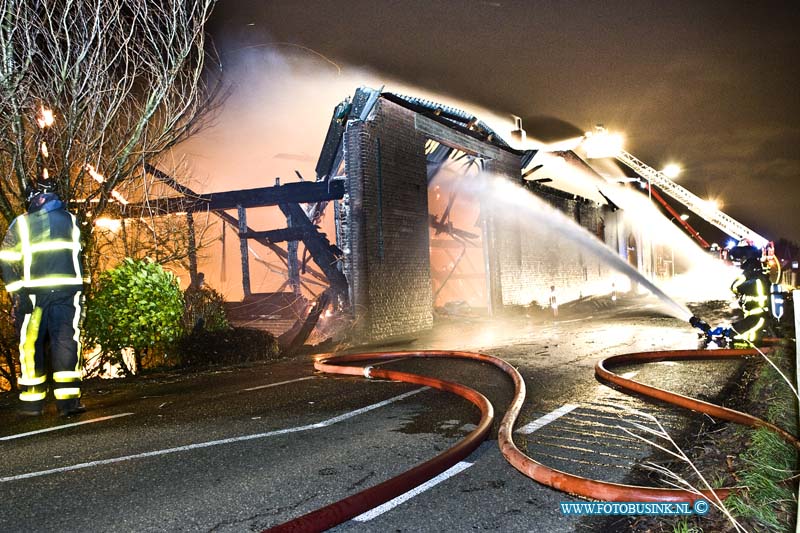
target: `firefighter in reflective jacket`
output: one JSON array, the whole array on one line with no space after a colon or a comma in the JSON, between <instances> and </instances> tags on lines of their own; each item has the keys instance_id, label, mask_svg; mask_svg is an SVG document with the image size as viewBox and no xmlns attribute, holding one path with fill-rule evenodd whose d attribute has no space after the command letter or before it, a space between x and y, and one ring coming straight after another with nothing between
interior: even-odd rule
<instances>
[{"instance_id":1,"label":"firefighter in reflective jacket","mask_svg":"<svg viewBox=\"0 0 800 533\"><path fill-rule=\"evenodd\" d=\"M732 259L739 261L743 272L733 283L731 287L732 292L736 295L743 313L743 318L732 324L733 339L754 342L760 339L760 334L769 316L769 298L770 282L761 260L761 250L754 246L738 246L731 251Z\"/></svg>"},{"instance_id":2,"label":"firefighter in reflective jacket","mask_svg":"<svg viewBox=\"0 0 800 533\"><path fill-rule=\"evenodd\" d=\"M15 218L10 225L0 250L0 262L6 289L12 297L15 322L19 333L21 404L23 414L41 415L48 390L48 367L52 372L52 387L58 410L63 417L82 412L80 383L81 375L79 322L81 318L83 280L81 262L80 232L74 216L67 212L64 205L48 183L41 184L35 189L29 188L26 195L29 202L28 212ZM47 365L45 349L49 340L51 365Z\"/></svg>"}]
</instances>

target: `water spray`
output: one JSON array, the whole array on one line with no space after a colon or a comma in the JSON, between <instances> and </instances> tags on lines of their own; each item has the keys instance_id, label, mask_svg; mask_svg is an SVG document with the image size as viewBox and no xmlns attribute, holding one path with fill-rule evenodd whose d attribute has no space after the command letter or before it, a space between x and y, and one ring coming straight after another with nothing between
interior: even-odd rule
<instances>
[{"instance_id":1,"label":"water spray","mask_svg":"<svg viewBox=\"0 0 800 533\"><path fill-rule=\"evenodd\" d=\"M686 307L670 297L654 283L624 260L601 240L557 209L528 191L500 177L489 176L479 191L474 191L482 196L483 200L494 202L495 212L508 214L511 209L521 210L526 219L551 229L580 246L582 251L587 251L609 266L642 286L668 306L673 316L687 322L692 319L692 312Z\"/></svg>"}]
</instances>

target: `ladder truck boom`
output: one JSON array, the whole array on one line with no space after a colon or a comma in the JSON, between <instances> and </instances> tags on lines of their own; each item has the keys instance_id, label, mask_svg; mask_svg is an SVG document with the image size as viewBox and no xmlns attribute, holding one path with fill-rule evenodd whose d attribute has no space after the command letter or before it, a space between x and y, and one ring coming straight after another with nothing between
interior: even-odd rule
<instances>
[{"instance_id":1,"label":"ladder truck boom","mask_svg":"<svg viewBox=\"0 0 800 533\"><path fill-rule=\"evenodd\" d=\"M650 186L654 185L702 218L737 240L749 239L760 248L767 246L768 240L751 229L740 223L670 179L663 173L651 167L624 150L620 149L615 157L642 177L648 180Z\"/></svg>"},{"instance_id":2,"label":"ladder truck boom","mask_svg":"<svg viewBox=\"0 0 800 533\"><path fill-rule=\"evenodd\" d=\"M661 204L664 208L702 247L706 249L710 249L710 244L685 220L681 216L678 212L674 210L670 204L666 202L660 194L648 184L648 189L651 196Z\"/></svg>"}]
</instances>

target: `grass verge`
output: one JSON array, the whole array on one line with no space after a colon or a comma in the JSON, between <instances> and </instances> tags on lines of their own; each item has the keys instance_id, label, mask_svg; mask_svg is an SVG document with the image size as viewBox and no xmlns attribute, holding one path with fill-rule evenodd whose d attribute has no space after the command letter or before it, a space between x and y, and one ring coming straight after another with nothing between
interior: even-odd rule
<instances>
[{"instance_id":1,"label":"grass verge","mask_svg":"<svg viewBox=\"0 0 800 533\"><path fill-rule=\"evenodd\" d=\"M744 491L730 496L725 502L727 507L748 526L748 530L759 531L769 530L779 532L795 530L797 502L798 453L796 449L767 429L748 429L741 429L747 438L747 447L738 457L734 476L739 486L745 487ZM754 407L753 413L797 435L798 401L775 369L765 362L748 392L748 403ZM769 357L788 375L793 375L794 357L788 348L779 348Z\"/></svg>"}]
</instances>

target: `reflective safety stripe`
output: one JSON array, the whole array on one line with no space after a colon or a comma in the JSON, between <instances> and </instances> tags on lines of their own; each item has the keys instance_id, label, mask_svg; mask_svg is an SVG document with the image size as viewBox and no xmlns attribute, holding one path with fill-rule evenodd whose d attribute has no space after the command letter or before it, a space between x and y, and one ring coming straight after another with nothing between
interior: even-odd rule
<instances>
[{"instance_id":1,"label":"reflective safety stripe","mask_svg":"<svg viewBox=\"0 0 800 533\"><path fill-rule=\"evenodd\" d=\"M68 277L62 277L57 277L42 278L35 280L21 280L8 284L6 288L7 292L13 292L24 287L29 288L39 288L69 285L83 285L83 280L80 276Z\"/></svg>"},{"instance_id":2,"label":"reflective safety stripe","mask_svg":"<svg viewBox=\"0 0 800 533\"><path fill-rule=\"evenodd\" d=\"M45 399L47 393L46 391L42 392L24 391L21 392L19 397L21 401L26 401L31 402L36 401L40 401Z\"/></svg>"},{"instance_id":3,"label":"reflective safety stripe","mask_svg":"<svg viewBox=\"0 0 800 533\"><path fill-rule=\"evenodd\" d=\"M35 373L35 369L26 356L25 344L26 340L28 324L29 324L31 318L31 314L26 314L23 318L23 320L20 332L20 337L18 346L18 350L20 355L20 364L22 377L24 378L28 377L33 378Z\"/></svg>"},{"instance_id":4,"label":"reflective safety stripe","mask_svg":"<svg viewBox=\"0 0 800 533\"><path fill-rule=\"evenodd\" d=\"M76 371L59 371L53 373L53 380L57 383L68 383L80 380L82 376L80 372Z\"/></svg>"},{"instance_id":5,"label":"reflective safety stripe","mask_svg":"<svg viewBox=\"0 0 800 533\"><path fill-rule=\"evenodd\" d=\"M48 376L44 375L37 377L20 377L18 381L19 385L28 386L33 386L42 384L46 382Z\"/></svg>"},{"instance_id":6,"label":"reflective safety stripe","mask_svg":"<svg viewBox=\"0 0 800 533\"><path fill-rule=\"evenodd\" d=\"M73 331L73 339L76 344L76 350L77 354L76 361L75 372L81 375L80 369L82 368L82 344L80 338L80 322L83 312L81 303L82 295L82 291L77 291L74 297L73 305L75 312L72 323Z\"/></svg>"},{"instance_id":7,"label":"reflective safety stripe","mask_svg":"<svg viewBox=\"0 0 800 533\"><path fill-rule=\"evenodd\" d=\"M20 261L23 257L21 253L8 250L0 251L0 261L13 262Z\"/></svg>"},{"instance_id":8,"label":"reflective safety stripe","mask_svg":"<svg viewBox=\"0 0 800 533\"><path fill-rule=\"evenodd\" d=\"M71 250L77 246L80 250L80 246L75 243L71 241L50 241L46 242L33 244L30 247L31 252L35 253L40 252L66 249Z\"/></svg>"},{"instance_id":9,"label":"reflective safety stripe","mask_svg":"<svg viewBox=\"0 0 800 533\"><path fill-rule=\"evenodd\" d=\"M756 340L758 333L764 325L765 321L763 317L758 319L758 321L753 327L743 332L737 334L733 339L743 340L747 340L752 342Z\"/></svg>"},{"instance_id":10,"label":"reflective safety stripe","mask_svg":"<svg viewBox=\"0 0 800 533\"><path fill-rule=\"evenodd\" d=\"M56 399L61 400L65 399L80 398L81 394L80 388L55 388L53 392Z\"/></svg>"},{"instance_id":11,"label":"reflective safety stripe","mask_svg":"<svg viewBox=\"0 0 800 533\"><path fill-rule=\"evenodd\" d=\"M42 314L42 309L38 307L34 307L32 313L24 317L22 329L20 333L20 346L19 344L22 378L25 379L36 379L35 352L35 344L38 337ZM31 295L31 299L35 306L35 296Z\"/></svg>"}]
</instances>

